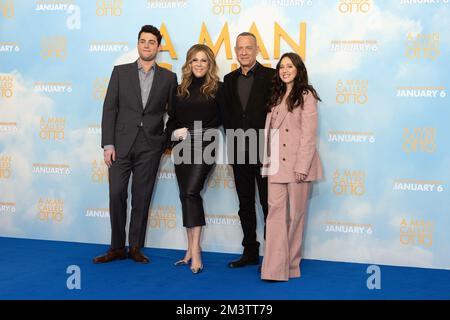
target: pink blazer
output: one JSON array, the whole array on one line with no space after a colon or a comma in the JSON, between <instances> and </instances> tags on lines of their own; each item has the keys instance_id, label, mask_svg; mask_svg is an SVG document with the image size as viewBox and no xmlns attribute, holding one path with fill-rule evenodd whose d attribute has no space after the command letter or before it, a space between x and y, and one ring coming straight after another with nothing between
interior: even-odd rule
<instances>
[{"instance_id":1,"label":"pink blazer","mask_svg":"<svg viewBox=\"0 0 450 320\"><path fill-rule=\"evenodd\" d=\"M299 107L295 108L292 112L289 112L284 102L280 105L274 126L270 128L272 113L275 108L266 116L265 131L265 150L268 150L268 143L270 143L270 156L265 152L263 164L262 175L269 177L269 183L288 183L295 182L295 172L307 175L306 181L314 181L322 178L323 174L323 170L319 154L316 147L318 122L317 101L311 93L303 94L304 102L304 106L303 110Z\"/></svg>"}]
</instances>

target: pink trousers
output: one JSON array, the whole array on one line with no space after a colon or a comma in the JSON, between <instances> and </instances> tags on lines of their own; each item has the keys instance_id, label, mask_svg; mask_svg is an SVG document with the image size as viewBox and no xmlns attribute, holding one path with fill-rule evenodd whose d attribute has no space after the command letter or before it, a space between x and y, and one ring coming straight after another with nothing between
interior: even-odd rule
<instances>
[{"instance_id":1,"label":"pink trousers","mask_svg":"<svg viewBox=\"0 0 450 320\"><path fill-rule=\"evenodd\" d=\"M307 207L310 188L310 182L303 182L301 183L269 183L268 190L268 203L269 207L268 216L266 222L266 235L264 255L261 273L261 279L268 280L287 281L291 278L300 277L300 264L304 225L307 212Z\"/></svg>"}]
</instances>

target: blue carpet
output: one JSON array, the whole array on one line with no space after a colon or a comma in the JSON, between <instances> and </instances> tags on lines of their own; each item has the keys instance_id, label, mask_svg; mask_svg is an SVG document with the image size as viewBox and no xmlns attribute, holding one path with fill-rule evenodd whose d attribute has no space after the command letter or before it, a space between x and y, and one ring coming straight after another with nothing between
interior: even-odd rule
<instances>
[{"instance_id":1,"label":"blue carpet","mask_svg":"<svg viewBox=\"0 0 450 320\"><path fill-rule=\"evenodd\" d=\"M174 267L172 263L184 255L184 251L146 248L143 252L150 257L151 263L142 265L126 260L100 265L91 264L92 257L104 253L108 247L103 245L6 238L0 238L1 257L0 262L0 299L6 300L13 299L62 299L66 300L77 299L198 300L254 300L345 299L450 299L450 271L386 266L381 266L381 290L369 290L365 284L369 276L366 272L368 265L362 264L330 262L313 260L302 260L302 277L285 282L271 282L261 281L256 266L234 269L227 268L227 263L238 255L203 252L202 256L205 267L202 273L193 276L188 267ZM69 265L78 265L81 270L81 290L68 290L66 282L69 275L66 271Z\"/></svg>"}]
</instances>

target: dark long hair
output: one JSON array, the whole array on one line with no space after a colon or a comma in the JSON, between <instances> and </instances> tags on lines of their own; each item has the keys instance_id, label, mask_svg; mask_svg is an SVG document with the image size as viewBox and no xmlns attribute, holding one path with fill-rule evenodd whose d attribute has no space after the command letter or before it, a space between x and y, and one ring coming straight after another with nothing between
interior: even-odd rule
<instances>
[{"instance_id":1,"label":"dark long hair","mask_svg":"<svg viewBox=\"0 0 450 320\"><path fill-rule=\"evenodd\" d=\"M291 112L297 107L303 108L304 103L303 96L304 93L311 92L318 101L321 101L315 89L309 84L307 70L301 58L298 54L292 52L283 54L276 66L276 73L273 78L271 92L267 107L267 111L270 112L273 107L280 104L286 92L287 88L286 84L281 79L279 73L281 61L286 57L291 60L297 71L292 90L286 100L288 111Z\"/></svg>"}]
</instances>

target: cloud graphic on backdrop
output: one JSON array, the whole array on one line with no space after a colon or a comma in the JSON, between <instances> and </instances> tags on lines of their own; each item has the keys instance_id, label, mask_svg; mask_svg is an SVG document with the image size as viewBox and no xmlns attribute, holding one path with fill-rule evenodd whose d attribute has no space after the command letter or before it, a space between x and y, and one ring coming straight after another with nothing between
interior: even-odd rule
<instances>
[{"instance_id":1,"label":"cloud graphic on backdrop","mask_svg":"<svg viewBox=\"0 0 450 320\"><path fill-rule=\"evenodd\" d=\"M3 201L16 203L16 213L3 217L0 226L0 232L5 235L17 235L34 233L26 229L36 229L37 216L38 210L37 206L39 198L65 199L64 211L69 213L72 201L76 203L77 199L66 199L66 179L59 179L52 176L46 177L46 183L40 181L42 177L33 173L33 164L40 163L59 164L68 160L68 153L66 149L71 149L66 145L58 146L58 152L51 146L42 141L39 135L40 131L41 119L46 120L55 116L55 101L50 97L43 94L39 94L34 91L34 85L32 80L26 78L16 70L10 74L14 79L14 93L13 97L2 102L2 121L17 123L17 132L13 135L0 134L0 143L2 147L1 153L11 156L12 176L8 184L0 184L0 191ZM55 237L64 237L74 218L66 214L62 223L55 223L44 227L46 236ZM66 138L71 135L70 131L66 130ZM25 203L23 199L29 199Z\"/></svg>"},{"instance_id":2,"label":"cloud graphic on backdrop","mask_svg":"<svg viewBox=\"0 0 450 320\"><path fill-rule=\"evenodd\" d=\"M34 93L32 81L27 81L18 71L13 71L9 75L14 77L14 95L9 99L3 100L1 109L2 117L2 121L17 123L18 131L13 135L0 134L1 153L11 156L12 175L10 183L0 185L0 192L3 201L19 203L21 199L31 199L35 196L32 186L33 180L31 164L35 155L39 153L39 149L36 142L39 139L37 134L41 118L49 116L54 107L54 101L48 97ZM31 215L30 210L24 215L19 206L12 216L3 217L0 226L0 230L2 234L15 234L20 230L19 234L23 233L21 221L25 221L31 218L35 218L36 211Z\"/></svg>"}]
</instances>

